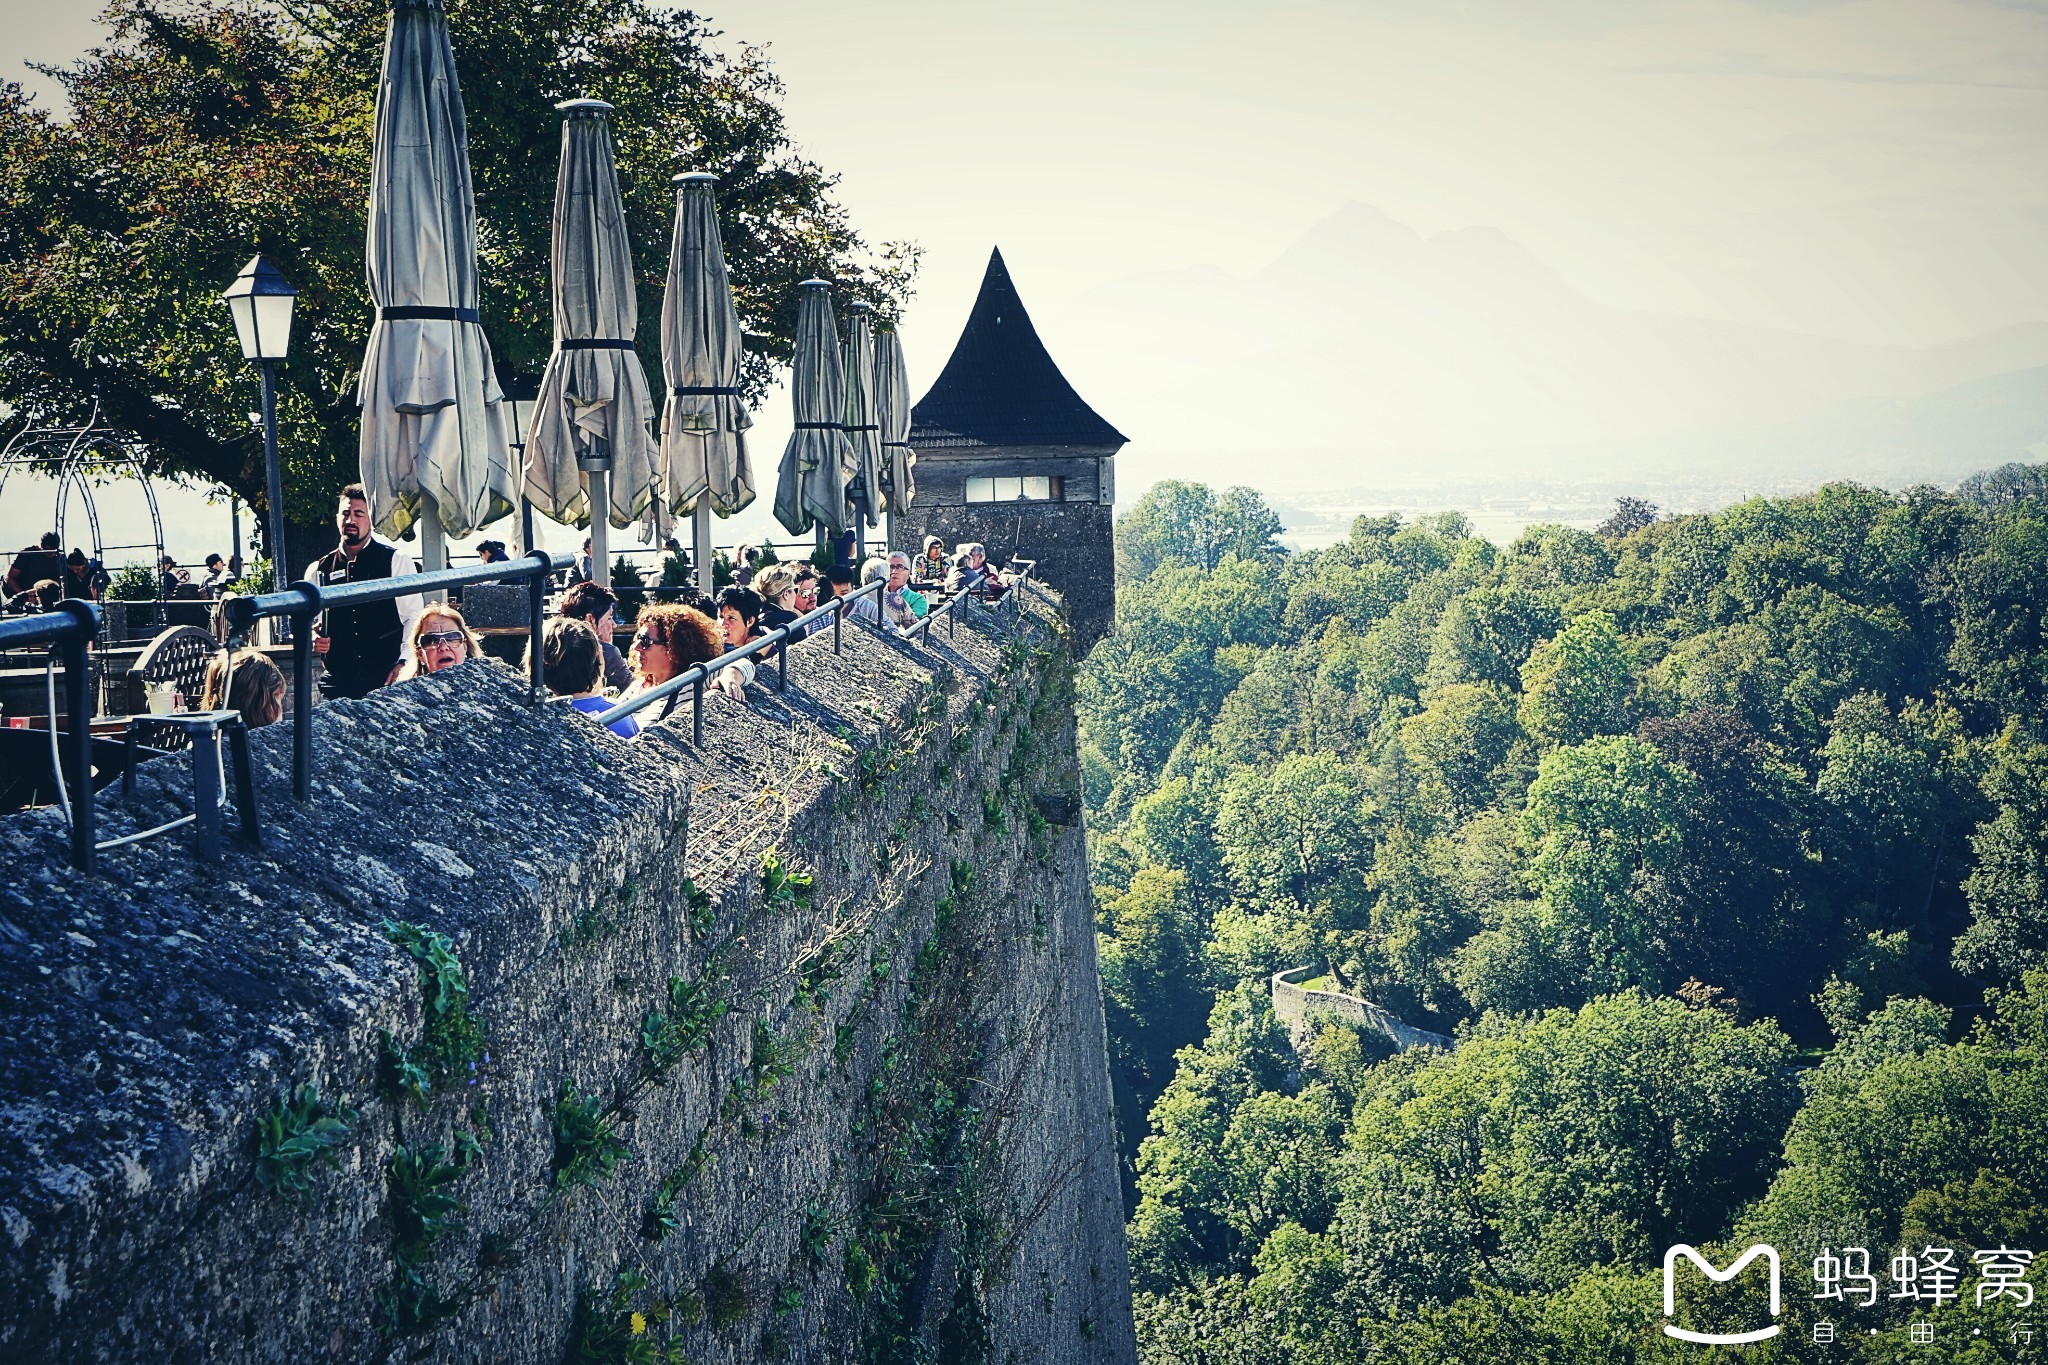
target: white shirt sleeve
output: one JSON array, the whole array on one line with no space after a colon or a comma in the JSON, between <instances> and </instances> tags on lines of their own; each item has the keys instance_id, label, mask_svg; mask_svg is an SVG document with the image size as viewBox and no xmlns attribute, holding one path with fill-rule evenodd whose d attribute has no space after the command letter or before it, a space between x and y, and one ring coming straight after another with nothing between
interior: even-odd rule
<instances>
[{"instance_id":1,"label":"white shirt sleeve","mask_svg":"<svg viewBox=\"0 0 2048 1365\"><path fill-rule=\"evenodd\" d=\"M394 600L401 618L402 631L409 635L414 620L425 605L423 594L414 593L400 596ZM397 577L414 574L417 570L415 560L403 550L394 550L391 567L391 577Z\"/></svg>"}]
</instances>

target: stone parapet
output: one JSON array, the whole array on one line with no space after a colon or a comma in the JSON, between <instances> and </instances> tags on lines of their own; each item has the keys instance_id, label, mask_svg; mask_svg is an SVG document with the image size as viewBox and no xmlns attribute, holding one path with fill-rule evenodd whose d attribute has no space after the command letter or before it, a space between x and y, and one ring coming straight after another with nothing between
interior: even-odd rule
<instances>
[{"instance_id":1,"label":"stone parapet","mask_svg":"<svg viewBox=\"0 0 2048 1365\"><path fill-rule=\"evenodd\" d=\"M1419 1046L1448 1049L1454 1044L1452 1038L1406 1024L1375 1003L1342 992L1305 988L1298 983L1315 978L1321 970L1313 966L1278 972L1271 979L1272 1006L1276 1018L1286 1025L1297 1046L1305 1042L1317 1021L1333 1021L1378 1032L1392 1041L1400 1051Z\"/></svg>"}]
</instances>

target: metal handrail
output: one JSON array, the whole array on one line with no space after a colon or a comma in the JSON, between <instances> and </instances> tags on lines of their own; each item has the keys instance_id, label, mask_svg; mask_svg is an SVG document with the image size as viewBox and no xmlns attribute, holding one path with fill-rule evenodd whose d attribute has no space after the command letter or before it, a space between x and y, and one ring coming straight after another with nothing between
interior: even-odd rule
<instances>
[{"instance_id":1,"label":"metal handrail","mask_svg":"<svg viewBox=\"0 0 2048 1365\"><path fill-rule=\"evenodd\" d=\"M856 602L871 595L877 596L887 584L879 579L819 606L759 638L716 657L595 715L596 723L605 726L679 693L687 686L693 689L693 743L702 744L702 715L704 687L709 678L726 667L811 633L803 627L830 614L833 620L835 653L842 653L841 622ZM786 693L788 650L784 648L779 657L778 690Z\"/></svg>"},{"instance_id":2,"label":"metal handrail","mask_svg":"<svg viewBox=\"0 0 2048 1365\"><path fill-rule=\"evenodd\" d=\"M541 639L547 592L555 572L572 564L574 557L538 551L506 562L437 570L328 587L301 579L279 592L227 599L223 611L235 640L245 639L256 619L287 616L292 622L294 681L294 796L300 803L310 799L313 634L310 619L321 611L389 601L404 596L481 583L523 579L529 583L530 611L530 700L537 702L543 694Z\"/></svg>"},{"instance_id":3,"label":"metal handrail","mask_svg":"<svg viewBox=\"0 0 2048 1365\"><path fill-rule=\"evenodd\" d=\"M87 673L87 647L101 629L101 608L96 604L76 598L62 601L55 609L34 615L0 620L0 649L47 643L54 653L61 652L64 665L68 728L62 766L70 769L69 784L78 794L69 809L71 855L75 866L84 871L93 871L97 844L91 757L91 722L96 698ZM62 771L54 774L60 783L66 781Z\"/></svg>"}]
</instances>

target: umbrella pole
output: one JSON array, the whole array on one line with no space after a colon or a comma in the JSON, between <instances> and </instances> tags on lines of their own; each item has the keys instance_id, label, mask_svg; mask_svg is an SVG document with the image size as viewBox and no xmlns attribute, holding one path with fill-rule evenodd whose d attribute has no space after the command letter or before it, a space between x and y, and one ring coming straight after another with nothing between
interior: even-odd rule
<instances>
[{"instance_id":1,"label":"umbrella pole","mask_svg":"<svg viewBox=\"0 0 2048 1365\"><path fill-rule=\"evenodd\" d=\"M440 521L436 504L432 496L422 493L421 498L422 507L419 523L421 529L422 569L430 572L447 567L447 550L444 531ZM445 601L445 592L424 594L424 600L431 603Z\"/></svg>"},{"instance_id":2,"label":"umbrella pole","mask_svg":"<svg viewBox=\"0 0 2048 1365\"><path fill-rule=\"evenodd\" d=\"M609 471L604 469L588 470L588 486L591 508L592 580L609 588L611 580L611 570L608 541L610 525Z\"/></svg>"},{"instance_id":3,"label":"umbrella pole","mask_svg":"<svg viewBox=\"0 0 2048 1365\"><path fill-rule=\"evenodd\" d=\"M693 510L693 534L692 543L698 589L708 595L714 592L714 555L712 543L711 510L707 494L700 496Z\"/></svg>"}]
</instances>

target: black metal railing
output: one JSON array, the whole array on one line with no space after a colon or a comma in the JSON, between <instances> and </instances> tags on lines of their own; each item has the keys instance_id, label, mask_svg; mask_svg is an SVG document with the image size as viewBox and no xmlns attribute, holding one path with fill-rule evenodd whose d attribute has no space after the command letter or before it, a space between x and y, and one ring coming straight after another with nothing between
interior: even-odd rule
<instances>
[{"instance_id":1,"label":"black metal railing","mask_svg":"<svg viewBox=\"0 0 2048 1365\"><path fill-rule=\"evenodd\" d=\"M0 649L47 644L64 665L67 720L62 752L54 766L53 779L77 793L69 802L71 859L81 870L92 871L97 847L91 750L91 724L95 700L87 666L87 647L101 629L101 610L95 603L74 599L61 602L55 609L35 615L0 620ZM49 717L55 747L55 715Z\"/></svg>"},{"instance_id":2,"label":"black metal railing","mask_svg":"<svg viewBox=\"0 0 2048 1365\"><path fill-rule=\"evenodd\" d=\"M858 601L878 597L886 584L877 580L811 610L754 640L698 665L596 715L597 724L608 725L690 688L693 692L693 743L702 744L704 690L709 680L725 668L810 635L809 625L831 616L834 654L843 652L842 622ZM787 691L789 649L778 649L778 691Z\"/></svg>"},{"instance_id":3,"label":"black metal railing","mask_svg":"<svg viewBox=\"0 0 2048 1365\"><path fill-rule=\"evenodd\" d=\"M555 572L572 564L572 557L539 551L509 561L328 586L302 580L274 593L226 600L224 611L233 637L243 640L258 619L282 617L291 620L293 651L294 796L300 803L310 799L313 637L312 618L321 611L364 605L474 584L523 580L529 585L530 697L536 702L543 694L540 641L548 591Z\"/></svg>"}]
</instances>

